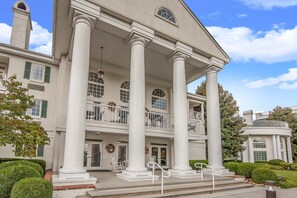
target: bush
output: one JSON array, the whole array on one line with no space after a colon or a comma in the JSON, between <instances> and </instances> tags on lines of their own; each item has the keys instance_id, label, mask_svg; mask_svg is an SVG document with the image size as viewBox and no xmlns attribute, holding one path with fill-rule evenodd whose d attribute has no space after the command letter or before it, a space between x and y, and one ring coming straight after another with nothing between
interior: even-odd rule
<instances>
[{"instance_id":1,"label":"bush","mask_svg":"<svg viewBox=\"0 0 297 198\"><path fill-rule=\"evenodd\" d=\"M255 166L256 164L257 168L263 168L272 169L272 165L271 165L267 163L256 163Z\"/></svg>"},{"instance_id":2,"label":"bush","mask_svg":"<svg viewBox=\"0 0 297 198\"><path fill-rule=\"evenodd\" d=\"M297 164L295 163L290 165L291 169L292 170L297 171Z\"/></svg>"},{"instance_id":3,"label":"bush","mask_svg":"<svg viewBox=\"0 0 297 198\"><path fill-rule=\"evenodd\" d=\"M16 182L12 189L10 198L52 198L53 190L52 184L48 181L44 179L40 178L26 178Z\"/></svg>"},{"instance_id":4,"label":"bush","mask_svg":"<svg viewBox=\"0 0 297 198\"><path fill-rule=\"evenodd\" d=\"M282 162L286 162L285 161L278 159L271 159L273 160L269 160L268 163L269 164L274 165L278 165Z\"/></svg>"},{"instance_id":5,"label":"bush","mask_svg":"<svg viewBox=\"0 0 297 198\"><path fill-rule=\"evenodd\" d=\"M208 164L208 160L190 160L189 163L190 166L193 170L197 170L196 166L195 168L195 163L203 163Z\"/></svg>"},{"instance_id":6,"label":"bush","mask_svg":"<svg viewBox=\"0 0 297 198\"><path fill-rule=\"evenodd\" d=\"M238 167L239 163L235 162L227 162L229 163L225 163L224 166L226 169L229 169L229 171L234 172L237 174L238 170Z\"/></svg>"},{"instance_id":7,"label":"bush","mask_svg":"<svg viewBox=\"0 0 297 198\"><path fill-rule=\"evenodd\" d=\"M287 170L290 169L290 164L285 162L282 162L279 164L280 168L281 166L283 170Z\"/></svg>"},{"instance_id":8,"label":"bush","mask_svg":"<svg viewBox=\"0 0 297 198\"><path fill-rule=\"evenodd\" d=\"M265 184L267 180L276 181L277 181L277 177L276 173L271 170L264 168L257 168L253 170L251 179L252 179L253 182L261 184Z\"/></svg>"},{"instance_id":9,"label":"bush","mask_svg":"<svg viewBox=\"0 0 297 198\"><path fill-rule=\"evenodd\" d=\"M32 159L16 158L0 158L0 163L10 161L22 160L26 160L34 162L38 164L42 167L44 172L45 172L46 168L46 161L38 159Z\"/></svg>"},{"instance_id":10,"label":"bush","mask_svg":"<svg viewBox=\"0 0 297 198\"><path fill-rule=\"evenodd\" d=\"M234 159L224 159L224 163L233 162L243 163L242 162L242 160Z\"/></svg>"},{"instance_id":11,"label":"bush","mask_svg":"<svg viewBox=\"0 0 297 198\"><path fill-rule=\"evenodd\" d=\"M0 169L1 169L11 166L20 164L29 166L33 168L38 171L41 177L45 176L44 175L44 173L42 167L38 164L31 161L23 160L18 160L16 161L10 161L4 162L0 164Z\"/></svg>"},{"instance_id":12,"label":"bush","mask_svg":"<svg viewBox=\"0 0 297 198\"><path fill-rule=\"evenodd\" d=\"M239 163L237 169L237 173L240 175L242 175L248 178L251 178L252 171L256 168L257 168L257 166L251 163Z\"/></svg>"},{"instance_id":13,"label":"bush","mask_svg":"<svg viewBox=\"0 0 297 198\"><path fill-rule=\"evenodd\" d=\"M257 163L263 164L267 164L269 162L267 161L255 161L254 163L258 164Z\"/></svg>"},{"instance_id":14,"label":"bush","mask_svg":"<svg viewBox=\"0 0 297 198\"><path fill-rule=\"evenodd\" d=\"M29 166L25 165L17 164L19 165L15 165L4 168L0 170L0 197L3 198L8 198L10 197L10 193L13 186L16 182L22 179L27 178L35 177L39 178L41 177L39 173L33 168Z\"/></svg>"}]
</instances>

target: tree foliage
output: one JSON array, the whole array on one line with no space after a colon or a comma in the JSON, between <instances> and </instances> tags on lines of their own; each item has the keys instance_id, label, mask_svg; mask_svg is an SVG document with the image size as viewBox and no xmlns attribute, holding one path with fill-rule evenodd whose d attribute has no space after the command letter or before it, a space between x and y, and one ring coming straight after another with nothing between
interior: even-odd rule
<instances>
[{"instance_id":1,"label":"tree foliage","mask_svg":"<svg viewBox=\"0 0 297 198\"><path fill-rule=\"evenodd\" d=\"M222 141L222 150L224 159L229 158L237 158L239 152L243 151L246 148L242 145L246 141L246 137L241 135L244 131L242 129L245 125L243 121L243 118L238 115L239 108L231 93L228 91L223 89L223 87L219 83L218 88L219 92L220 108L221 121ZM203 82L197 89L196 94L202 95L206 96L206 82ZM207 121L206 116L207 118L207 112L205 107L205 120ZM207 133L207 126L206 131Z\"/></svg>"},{"instance_id":2,"label":"tree foliage","mask_svg":"<svg viewBox=\"0 0 297 198\"><path fill-rule=\"evenodd\" d=\"M16 79L16 75L14 75L5 80L0 75L0 82L5 88L4 92L0 92L0 146L12 145L17 149L16 156L31 157L36 157L36 149L37 145L42 145L49 144L49 139L46 132L43 127L41 127L39 123L33 121L31 117L25 114L26 110L33 107L34 103L34 97L27 94L28 89L22 87L22 83L18 82Z\"/></svg>"},{"instance_id":3,"label":"tree foliage","mask_svg":"<svg viewBox=\"0 0 297 198\"><path fill-rule=\"evenodd\" d=\"M284 121L288 123L290 128L292 131L292 136L291 140L292 146L292 152L294 160L297 160L297 116L293 113L291 108L283 108L279 106L278 106L274 108L272 112L270 112L268 120L275 120Z\"/></svg>"}]
</instances>

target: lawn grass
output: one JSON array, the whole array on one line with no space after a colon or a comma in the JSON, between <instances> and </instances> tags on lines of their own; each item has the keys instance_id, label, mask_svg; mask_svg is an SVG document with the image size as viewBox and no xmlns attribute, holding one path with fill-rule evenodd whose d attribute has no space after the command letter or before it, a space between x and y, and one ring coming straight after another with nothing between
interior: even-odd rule
<instances>
[{"instance_id":1,"label":"lawn grass","mask_svg":"<svg viewBox=\"0 0 297 198\"><path fill-rule=\"evenodd\" d=\"M277 184L279 186L282 188L288 188L297 187L297 171L281 170L273 170L277 175L279 177L281 176L285 178L287 180L285 181L278 181Z\"/></svg>"}]
</instances>

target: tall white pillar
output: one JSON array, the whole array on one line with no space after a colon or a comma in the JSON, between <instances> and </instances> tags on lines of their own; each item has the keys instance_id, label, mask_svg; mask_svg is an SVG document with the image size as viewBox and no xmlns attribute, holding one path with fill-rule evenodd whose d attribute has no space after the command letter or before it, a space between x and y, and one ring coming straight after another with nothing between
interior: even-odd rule
<instances>
[{"instance_id":1,"label":"tall white pillar","mask_svg":"<svg viewBox=\"0 0 297 198\"><path fill-rule=\"evenodd\" d=\"M207 125L208 147L208 157L209 165L215 169L222 169L224 168L222 164L222 142L221 135L220 116L219 97L217 77L217 71L218 71L216 67L210 67L210 68L206 75L206 93L207 103L206 101L207 109Z\"/></svg>"},{"instance_id":2,"label":"tall white pillar","mask_svg":"<svg viewBox=\"0 0 297 198\"><path fill-rule=\"evenodd\" d=\"M272 138L273 142L272 140L273 152L273 157L274 159L278 159L277 152L276 139L276 135L274 135L272 136L273 140Z\"/></svg>"},{"instance_id":3,"label":"tall white pillar","mask_svg":"<svg viewBox=\"0 0 297 198\"><path fill-rule=\"evenodd\" d=\"M143 38L138 36L134 36L130 41L131 45L131 53L130 76L130 97L129 106L130 110L129 131L129 165L127 169L117 176L121 178L129 181L138 180L139 177L143 178L152 176L151 172L147 171L145 160L145 47L147 40Z\"/></svg>"},{"instance_id":4,"label":"tall white pillar","mask_svg":"<svg viewBox=\"0 0 297 198\"><path fill-rule=\"evenodd\" d=\"M248 139L248 144L249 154L248 152L249 156L249 161L250 163L254 163L254 159L253 146L252 138L250 136Z\"/></svg>"},{"instance_id":5,"label":"tall white pillar","mask_svg":"<svg viewBox=\"0 0 297 198\"><path fill-rule=\"evenodd\" d=\"M85 138L85 125L86 121L85 119L87 99L88 76L89 70L90 47L91 31L94 23L86 16L80 15L74 18L74 29L73 52L71 68L69 92L67 117L64 161L63 167L60 171L59 179L88 179L89 175L83 167L83 162Z\"/></svg>"},{"instance_id":6,"label":"tall white pillar","mask_svg":"<svg viewBox=\"0 0 297 198\"><path fill-rule=\"evenodd\" d=\"M175 162L173 167L170 171L172 176L181 177L185 175L192 174L196 174L189 165L189 156L188 133L188 108L187 93L186 80L185 65L186 55L180 53L176 53L173 57L173 103L174 113L173 111L174 119L174 156Z\"/></svg>"},{"instance_id":7,"label":"tall white pillar","mask_svg":"<svg viewBox=\"0 0 297 198\"><path fill-rule=\"evenodd\" d=\"M281 154L281 148L280 141L280 137L278 134L276 137L277 152L277 159L282 159Z\"/></svg>"},{"instance_id":8,"label":"tall white pillar","mask_svg":"<svg viewBox=\"0 0 297 198\"><path fill-rule=\"evenodd\" d=\"M287 147L287 151L288 159L288 163L293 163L292 149L291 144L291 139L292 138L288 137L286 139L287 145L286 143Z\"/></svg>"}]
</instances>

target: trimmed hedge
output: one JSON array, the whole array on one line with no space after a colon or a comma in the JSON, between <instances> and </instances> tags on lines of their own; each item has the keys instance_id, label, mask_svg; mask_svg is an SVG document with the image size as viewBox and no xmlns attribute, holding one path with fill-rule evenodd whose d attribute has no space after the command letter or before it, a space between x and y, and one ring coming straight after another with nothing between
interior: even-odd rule
<instances>
[{"instance_id":1,"label":"trimmed hedge","mask_svg":"<svg viewBox=\"0 0 297 198\"><path fill-rule=\"evenodd\" d=\"M273 160L269 160L268 163L269 164L274 165L278 165L282 162L286 162L285 161L278 159L271 159Z\"/></svg>"},{"instance_id":2,"label":"trimmed hedge","mask_svg":"<svg viewBox=\"0 0 297 198\"><path fill-rule=\"evenodd\" d=\"M16 182L12 189L10 198L52 198L53 190L52 184L48 181L44 179L40 178L26 178Z\"/></svg>"},{"instance_id":3,"label":"trimmed hedge","mask_svg":"<svg viewBox=\"0 0 297 198\"><path fill-rule=\"evenodd\" d=\"M19 165L15 165L4 168L0 170L0 197L3 198L8 198L10 197L11 189L12 189L14 184L18 181L25 178L35 177L39 178L41 177L39 173L33 168L29 166L25 165L17 164Z\"/></svg>"},{"instance_id":4,"label":"trimmed hedge","mask_svg":"<svg viewBox=\"0 0 297 198\"><path fill-rule=\"evenodd\" d=\"M255 161L254 163L267 164L268 164L268 161Z\"/></svg>"},{"instance_id":5,"label":"trimmed hedge","mask_svg":"<svg viewBox=\"0 0 297 198\"><path fill-rule=\"evenodd\" d=\"M17 160L15 161L10 161L4 162L0 164L0 169L1 169L11 166L20 164L29 166L33 168L38 171L41 177L45 176L44 175L44 172L41 166L38 164L34 162L26 160Z\"/></svg>"},{"instance_id":6,"label":"trimmed hedge","mask_svg":"<svg viewBox=\"0 0 297 198\"><path fill-rule=\"evenodd\" d=\"M261 184L265 184L267 180L277 181L277 177L276 173L271 170L264 168L257 168L252 171L252 175L251 178L253 182Z\"/></svg>"},{"instance_id":7,"label":"trimmed hedge","mask_svg":"<svg viewBox=\"0 0 297 198\"><path fill-rule=\"evenodd\" d=\"M252 171L258 167L254 164L250 163L239 163L237 167L237 174L242 175L248 178L251 178Z\"/></svg>"},{"instance_id":8,"label":"trimmed hedge","mask_svg":"<svg viewBox=\"0 0 297 198\"><path fill-rule=\"evenodd\" d=\"M291 169L292 170L297 171L297 164L295 163L290 165Z\"/></svg>"},{"instance_id":9,"label":"trimmed hedge","mask_svg":"<svg viewBox=\"0 0 297 198\"><path fill-rule=\"evenodd\" d=\"M242 163L242 160L234 159L224 159L223 161L225 162L223 163L234 162Z\"/></svg>"},{"instance_id":10,"label":"trimmed hedge","mask_svg":"<svg viewBox=\"0 0 297 198\"><path fill-rule=\"evenodd\" d=\"M46 161L44 160L36 159L32 159L16 158L0 158L0 163L10 161L22 160L26 160L34 162L38 164L42 167L44 172L45 172L46 168Z\"/></svg>"},{"instance_id":11,"label":"trimmed hedge","mask_svg":"<svg viewBox=\"0 0 297 198\"><path fill-rule=\"evenodd\" d=\"M225 163L224 166L226 169L229 169L229 171L234 172L237 174L238 172L238 167L239 163L235 162L227 162L229 163Z\"/></svg>"},{"instance_id":12,"label":"trimmed hedge","mask_svg":"<svg viewBox=\"0 0 297 198\"><path fill-rule=\"evenodd\" d=\"M208 164L208 160L189 160L189 164L190 166L193 170L197 170L196 166L195 168L195 163L203 163Z\"/></svg>"}]
</instances>

